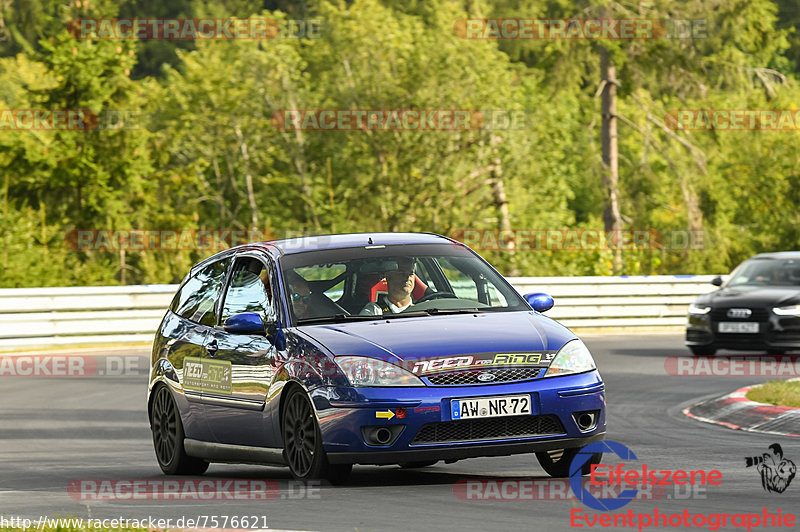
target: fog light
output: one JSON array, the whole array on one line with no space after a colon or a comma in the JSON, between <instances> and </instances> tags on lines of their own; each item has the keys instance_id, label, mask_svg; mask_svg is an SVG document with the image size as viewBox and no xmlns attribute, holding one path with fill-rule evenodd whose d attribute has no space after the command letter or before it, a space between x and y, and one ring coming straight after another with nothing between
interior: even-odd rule
<instances>
[{"instance_id":1,"label":"fog light","mask_svg":"<svg viewBox=\"0 0 800 532\"><path fill-rule=\"evenodd\" d=\"M361 429L364 440L368 445L381 446L388 446L394 443L405 427L405 425L380 425L376 426L362 426Z\"/></svg>"},{"instance_id":2,"label":"fog light","mask_svg":"<svg viewBox=\"0 0 800 532\"><path fill-rule=\"evenodd\" d=\"M573 417L580 430L586 432L596 428L599 416L599 410L594 410L590 411L574 412Z\"/></svg>"}]
</instances>

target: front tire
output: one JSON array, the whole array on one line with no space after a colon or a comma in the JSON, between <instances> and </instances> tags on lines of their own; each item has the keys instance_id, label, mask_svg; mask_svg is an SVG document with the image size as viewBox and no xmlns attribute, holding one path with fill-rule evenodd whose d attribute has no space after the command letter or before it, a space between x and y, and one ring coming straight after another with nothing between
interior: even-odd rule
<instances>
[{"instance_id":1,"label":"front tire","mask_svg":"<svg viewBox=\"0 0 800 532\"><path fill-rule=\"evenodd\" d=\"M155 390L151 408L151 427L155 452L158 463L163 472L168 475L201 475L209 468L209 463L201 459L188 456L185 451L183 443L184 439L184 431L177 406L167 386L159 384Z\"/></svg>"},{"instance_id":2,"label":"front tire","mask_svg":"<svg viewBox=\"0 0 800 532\"><path fill-rule=\"evenodd\" d=\"M340 484L346 481L352 470L352 464L330 464L322 445L322 437L314 413L312 405L305 392L297 388L293 388L289 393L284 406L282 417L282 433L284 445L284 454L292 476L297 480L305 481L324 478L335 484Z\"/></svg>"},{"instance_id":3,"label":"front tire","mask_svg":"<svg viewBox=\"0 0 800 532\"><path fill-rule=\"evenodd\" d=\"M564 478L569 477L569 471L572 461L579 452L581 448L571 448L537 452L536 456L541 466L551 477L558 478ZM583 465L581 475L587 475L591 473L591 466L600 463L602 458L602 453L596 453Z\"/></svg>"}]
</instances>

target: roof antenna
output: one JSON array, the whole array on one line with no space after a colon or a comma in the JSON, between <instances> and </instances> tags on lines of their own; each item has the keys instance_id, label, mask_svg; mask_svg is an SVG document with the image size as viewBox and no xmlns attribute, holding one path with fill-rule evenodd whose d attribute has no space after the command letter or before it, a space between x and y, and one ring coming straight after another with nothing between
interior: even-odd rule
<instances>
[{"instance_id":1,"label":"roof antenna","mask_svg":"<svg viewBox=\"0 0 800 532\"><path fill-rule=\"evenodd\" d=\"M368 239L368 243L369 245L373 245L374 243L372 238L370 236Z\"/></svg>"}]
</instances>

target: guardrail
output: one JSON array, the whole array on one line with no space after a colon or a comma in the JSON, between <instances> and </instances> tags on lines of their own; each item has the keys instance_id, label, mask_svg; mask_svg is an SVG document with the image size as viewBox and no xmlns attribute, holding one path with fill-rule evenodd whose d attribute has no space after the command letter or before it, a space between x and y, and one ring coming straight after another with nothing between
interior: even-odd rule
<instances>
[{"instance_id":1,"label":"guardrail","mask_svg":"<svg viewBox=\"0 0 800 532\"><path fill-rule=\"evenodd\" d=\"M178 285L139 285L110 287L71 287L0 289L0 350L64 345L113 344L150 342L176 290ZM579 277L525 277L508 279L520 293L545 292L555 297L556 305L546 314L573 329L619 329L630 330L677 329L685 325L687 308L697 295L712 291L712 275L680 276Z\"/></svg>"}]
</instances>

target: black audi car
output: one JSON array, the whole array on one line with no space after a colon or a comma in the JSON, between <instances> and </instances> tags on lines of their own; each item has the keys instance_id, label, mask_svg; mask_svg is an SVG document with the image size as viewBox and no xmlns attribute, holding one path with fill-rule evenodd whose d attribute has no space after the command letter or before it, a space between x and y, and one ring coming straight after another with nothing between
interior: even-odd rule
<instances>
[{"instance_id":1,"label":"black audi car","mask_svg":"<svg viewBox=\"0 0 800 532\"><path fill-rule=\"evenodd\" d=\"M739 265L724 284L720 277L713 279L711 283L721 288L713 292L701 296L690 306L686 332L686 344L694 355L712 355L720 348L739 350L766 350L773 354L781 354L791 350L800 349L800 251L758 254Z\"/></svg>"}]
</instances>

